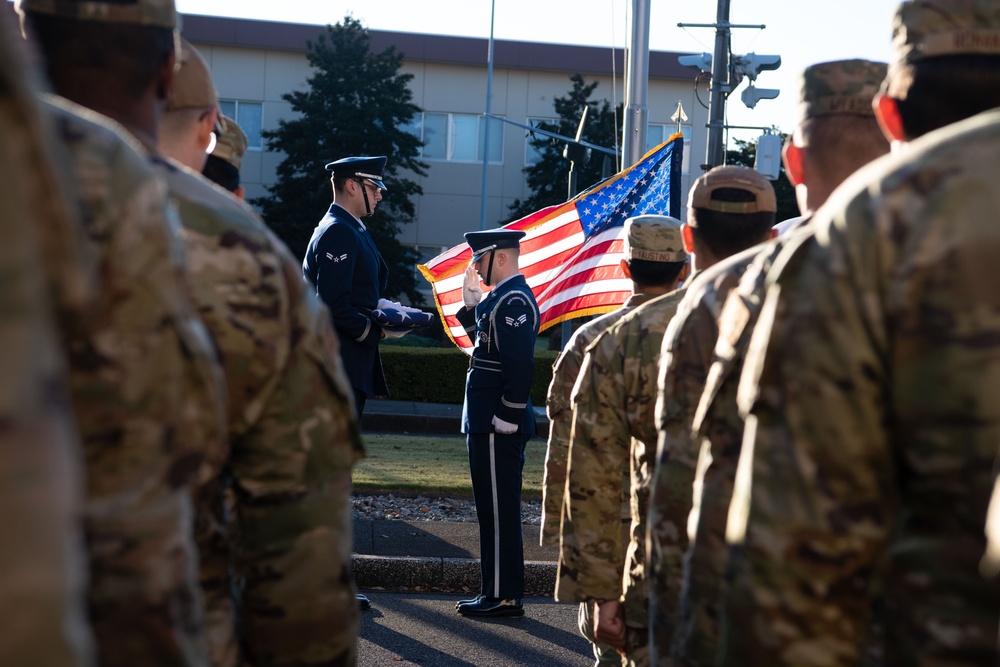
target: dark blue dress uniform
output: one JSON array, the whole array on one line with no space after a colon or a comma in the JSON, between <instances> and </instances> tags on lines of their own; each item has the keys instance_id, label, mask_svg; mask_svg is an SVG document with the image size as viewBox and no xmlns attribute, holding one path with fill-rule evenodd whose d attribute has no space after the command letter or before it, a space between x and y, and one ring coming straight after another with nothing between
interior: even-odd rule
<instances>
[{"instance_id":1,"label":"dark blue dress uniform","mask_svg":"<svg viewBox=\"0 0 1000 667\"><path fill-rule=\"evenodd\" d=\"M388 269L366 227L347 210L334 203L314 231L303 262L303 272L306 280L315 286L320 297L330 309L334 326L340 339L340 350L344 368L355 394L360 415L367 397L389 395L378 348L382 330L371 316L387 286ZM337 174L346 169L353 175L370 180L382 188L381 177L386 158L348 158L327 165L327 169Z\"/></svg>"},{"instance_id":2,"label":"dark blue dress uniform","mask_svg":"<svg viewBox=\"0 0 1000 667\"><path fill-rule=\"evenodd\" d=\"M487 598L521 599L524 588L524 569L521 520L521 490L525 448L528 438L536 433L535 414L529 395L534 372L534 349L539 327L539 314L536 301L523 276L518 274L503 281L484 297L473 311L462 308L457 317L475 342L467 376L462 431L467 437L472 482L480 531L481 577L481 595ZM497 434L492 423L493 416L519 426L514 434Z\"/></svg>"}]
</instances>

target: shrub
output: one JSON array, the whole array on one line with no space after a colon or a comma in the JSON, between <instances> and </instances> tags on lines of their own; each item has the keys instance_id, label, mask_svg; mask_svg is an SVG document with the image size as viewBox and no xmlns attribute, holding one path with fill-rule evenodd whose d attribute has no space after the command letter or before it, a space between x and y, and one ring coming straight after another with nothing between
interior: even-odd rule
<instances>
[{"instance_id":1,"label":"shrub","mask_svg":"<svg viewBox=\"0 0 1000 667\"><path fill-rule=\"evenodd\" d=\"M459 404L463 402L465 381L469 357L457 348L411 347L389 345L379 347L391 398L395 400ZM559 352L538 349L535 353L535 371L531 393L533 405L540 407L544 406L548 386L551 381L552 366Z\"/></svg>"}]
</instances>

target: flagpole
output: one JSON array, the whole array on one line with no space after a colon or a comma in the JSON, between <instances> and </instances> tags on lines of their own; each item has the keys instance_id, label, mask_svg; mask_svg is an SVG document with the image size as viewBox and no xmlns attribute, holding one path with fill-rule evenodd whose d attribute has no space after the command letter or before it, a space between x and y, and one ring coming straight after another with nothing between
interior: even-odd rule
<instances>
[{"instance_id":1,"label":"flagpole","mask_svg":"<svg viewBox=\"0 0 1000 667\"><path fill-rule=\"evenodd\" d=\"M484 136L481 201L480 222L480 230L487 229L486 217L487 213L488 179L490 135L492 86L494 51L494 36L495 0L491 4L491 21L488 48L488 62L485 112L484 123L485 121Z\"/></svg>"},{"instance_id":2,"label":"flagpole","mask_svg":"<svg viewBox=\"0 0 1000 667\"><path fill-rule=\"evenodd\" d=\"M624 167L634 165L641 159L645 152L648 116L647 100L648 96L649 36L650 22L650 0L632 0L632 26L629 50L629 62L626 79L628 104L626 109L623 142Z\"/></svg>"}]
</instances>

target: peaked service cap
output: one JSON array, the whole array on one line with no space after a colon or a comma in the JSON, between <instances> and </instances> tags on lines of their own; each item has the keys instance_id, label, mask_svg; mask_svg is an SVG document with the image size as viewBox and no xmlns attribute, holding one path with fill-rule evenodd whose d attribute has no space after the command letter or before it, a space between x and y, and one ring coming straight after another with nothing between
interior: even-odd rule
<instances>
[{"instance_id":1,"label":"peaked service cap","mask_svg":"<svg viewBox=\"0 0 1000 667\"><path fill-rule=\"evenodd\" d=\"M473 262L485 253L492 250L514 248L518 248L522 238L526 235L524 231L500 229L468 232L464 236L473 253Z\"/></svg>"},{"instance_id":2,"label":"peaked service cap","mask_svg":"<svg viewBox=\"0 0 1000 667\"><path fill-rule=\"evenodd\" d=\"M337 177L358 177L370 180L383 190L387 189L382 180L382 175L388 159L384 156L378 156L372 157L363 156L359 157L348 157L325 164L325 169L332 172Z\"/></svg>"}]
</instances>

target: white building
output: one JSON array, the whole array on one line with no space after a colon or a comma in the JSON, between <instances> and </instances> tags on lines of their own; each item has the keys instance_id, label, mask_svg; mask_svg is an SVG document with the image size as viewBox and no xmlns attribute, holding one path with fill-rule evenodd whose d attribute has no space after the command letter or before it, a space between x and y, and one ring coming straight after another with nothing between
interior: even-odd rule
<instances>
[{"instance_id":1,"label":"white building","mask_svg":"<svg viewBox=\"0 0 1000 667\"><path fill-rule=\"evenodd\" d=\"M422 127L438 129L421 158L429 165L426 177L416 177L424 192L415 202L415 223L402 226L400 242L416 247L424 260L462 241L462 233L479 227L482 185L482 160L480 132L486 100L488 42L484 39L422 34L370 31L372 51L380 52L392 45L403 57L402 72L412 74L413 102L423 110ZM248 135L250 146L240 173L248 198L266 195L265 186L275 182L276 168L284 155L262 150L260 130L276 128L279 119L295 116L282 94L305 88L310 71L306 57L307 41L314 41L326 27L203 16L184 15L181 32L203 53L211 67L225 114L234 117ZM586 82L600 82L592 97L620 104L624 98L624 54L617 49L496 40L495 44L491 113L521 124L556 118L552 99L565 96L571 89L570 76L579 72ZM695 73L677 63L678 52L650 53L647 146L653 147L678 129L671 119L679 100L690 119L680 127L685 134L682 212L691 182L700 174L705 151L708 95L705 84L695 90ZM534 155L524 130L510 124L494 122L490 128L493 159L488 176L487 225L507 218L511 202L530 196L523 171Z\"/></svg>"}]
</instances>

